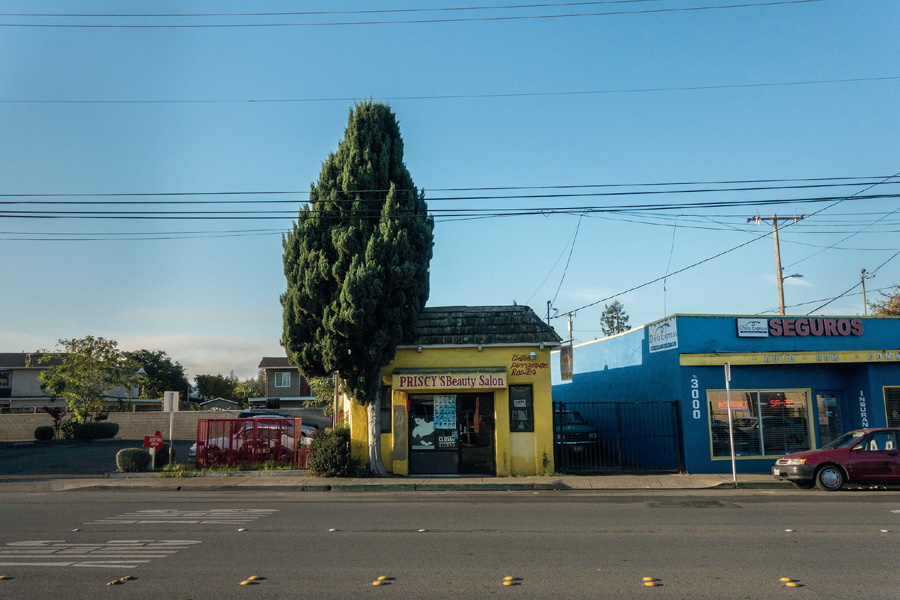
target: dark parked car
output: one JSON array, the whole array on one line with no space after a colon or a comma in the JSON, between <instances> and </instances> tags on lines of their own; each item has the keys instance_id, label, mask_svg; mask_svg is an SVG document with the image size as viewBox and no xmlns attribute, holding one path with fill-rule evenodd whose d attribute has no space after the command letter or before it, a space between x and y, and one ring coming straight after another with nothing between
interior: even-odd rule
<instances>
[{"instance_id":1,"label":"dark parked car","mask_svg":"<svg viewBox=\"0 0 900 600\"><path fill-rule=\"evenodd\" d=\"M555 412L555 442L571 452L580 452L597 447L599 443L599 433L595 428L586 423L583 417L576 411L563 410Z\"/></svg>"},{"instance_id":2,"label":"dark parked car","mask_svg":"<svg viewBox=\"0 0 900 600\"><path fill-rule=\"evenodd\" d=\"M900 428L858 429L847 433L820 449L793 453L778 459L772 469L773 475L780 480L789 480L797 487L807 489L816 486L825 491L836 491L846 483L877 484L900 484Z\"/></svg>"}]
</instances>

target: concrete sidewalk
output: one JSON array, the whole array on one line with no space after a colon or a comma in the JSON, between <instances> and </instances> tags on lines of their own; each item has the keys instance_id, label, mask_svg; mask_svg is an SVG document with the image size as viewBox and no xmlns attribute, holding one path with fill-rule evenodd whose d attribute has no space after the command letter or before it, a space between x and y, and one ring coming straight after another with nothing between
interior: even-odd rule
<instances>
[{"instance_id":1,"label":"concrete sidewalk","mask_svg":"<svg viewBox=\"0 0 900 600\"><path fill-rule=\"evenodd\" d=\"M123 491L175 490L180 491L274 491L291 492L310 491L363 492L368 491L387 492L410 491L497 491L558 490L599 491L712 489L734 487L731 475L690 475L682 474L660 475L615 475L536 477L444 477L438 478L398 477L354 479L310 477L303 472L263 471L229 473L216 476L173 478L152 477L142 473L130 477L118 473L106 478L55 479L25 480L0 482L0 493L83 491L116 490ZM769 474L743 474L738 477L738 488L760 488L793 489L790 483L777 481Z\"/></svg>"}]
</instances>

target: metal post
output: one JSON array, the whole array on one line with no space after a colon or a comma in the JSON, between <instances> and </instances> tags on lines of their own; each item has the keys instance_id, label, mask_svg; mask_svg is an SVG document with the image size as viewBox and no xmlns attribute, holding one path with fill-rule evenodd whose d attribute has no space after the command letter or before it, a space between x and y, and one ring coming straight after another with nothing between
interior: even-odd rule
<instances>
[{"instance_id":1,"label":"metal post","mask_svg":"<svg viewBox=\"0 0 900 600\"><path fill-rule=\"evenodd\" d=\"M735 487L737 487L736 472L736 458L734 445L733 428L732 408L730 386L731 373L730 372L730 363L725 363L725 376L728 412L729 433L731 457L733 476L733 480Z\"/></svg>"}]
</instances>

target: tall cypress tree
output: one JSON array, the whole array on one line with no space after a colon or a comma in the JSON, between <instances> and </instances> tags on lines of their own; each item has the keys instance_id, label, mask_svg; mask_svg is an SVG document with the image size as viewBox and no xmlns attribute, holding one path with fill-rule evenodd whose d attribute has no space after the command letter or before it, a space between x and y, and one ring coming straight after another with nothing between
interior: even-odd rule
<instances>
[{"instance_id":1,"label":"tall cypress tree","mask_svg":"<svg viewBox=\"0 0 900 600\"><path fill-rule=\"evenodd\" d=\"M358 104L351 110L344 138L323 164L317 184L311 186L309 201L301 207L297 222L283 240L283 257L287 288L281 299L283 310L282 343L291 362L301 368L307 376L322 376L338 371L347 391L358 403L367 405L369 420L369 463L374 473L381 474L379 407L383 369L394 357L398 343L413 336L416 318L429 296L429 269L433 244L433 218L428 216L424 193L417 190L403 160L403 144L396 118L387 105L369 101Z\"/></svg>"}]
</instances>

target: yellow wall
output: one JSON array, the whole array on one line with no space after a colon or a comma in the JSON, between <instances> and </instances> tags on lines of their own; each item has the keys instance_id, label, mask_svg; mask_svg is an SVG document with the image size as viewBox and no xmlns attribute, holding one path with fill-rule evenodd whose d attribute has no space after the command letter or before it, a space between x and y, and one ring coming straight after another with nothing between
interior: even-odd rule
<instances>
[{"instance_id":1,"label":"yellow wall","mask_svg":"<svg viewBox=\"0 0 900 600\"><path fill-rule=\"evenodd\" d=\"M497 476L534 475L553 470L553 423L550 366L550 345L541 350L536 346L502 347L484 346L482 352L475 347L452 348L424 346L421 353L414 348L399 348L393 363L384 369L385 385L391 385L394 369L423 368L458 369L462 372L469 368L502 367L506 369L507 385L532 384L534 397L535 432L509 432L509 400L508 389L477 389L402 391L394 390L392 397L393 407L402 407L403 417L408 393L470 393L476 391L494 392L495 443ZM365 408L354 404L351 413L351 433L354 456L366 460L365 448L367 436ZM393 434L382 434L382 454L385 467L396 475L408 475L408 460L394 460ZM526 359L531 352L536 352L536 361ZM409 427L404 418L400 426L404 428ZM395 455L405 455L408 451L397 451ZM513 361L517 355L527 360ZM405 434L402 441L409 446ZM399 426L395 419L393 431Z\"/></svg>"}]
</instances>

